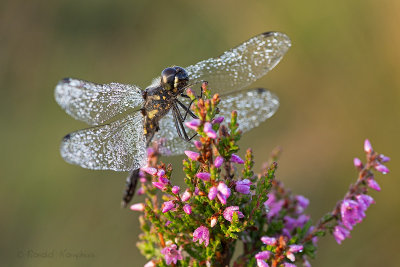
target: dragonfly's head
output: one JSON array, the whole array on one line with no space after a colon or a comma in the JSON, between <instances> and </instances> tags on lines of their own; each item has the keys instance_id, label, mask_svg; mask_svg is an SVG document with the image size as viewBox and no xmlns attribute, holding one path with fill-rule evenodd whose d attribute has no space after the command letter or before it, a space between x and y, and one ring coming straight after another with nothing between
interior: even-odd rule
<instances>
[{"instance_id":1,"label":"dragonfly's head","mask_svg":"<svg viewBox=\"0 0 400 267\"><path fill-rule=\"evenodd\" d=\"M176 95L181 94L186 86L187 86L189 79L188 73L182 67L174 66L175 67L170 67L163 70L161 74L161 84L164 89L168 91L170 91Z\"/></svg>"}]
</instances>

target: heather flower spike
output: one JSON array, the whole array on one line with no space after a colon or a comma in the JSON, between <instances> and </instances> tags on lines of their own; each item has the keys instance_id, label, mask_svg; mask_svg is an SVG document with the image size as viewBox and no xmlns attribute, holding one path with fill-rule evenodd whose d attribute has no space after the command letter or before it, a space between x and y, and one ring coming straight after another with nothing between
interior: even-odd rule
<instances>
[{"instance_id":1,"label":"heather flower spike","mask_svg":"<svg viewBox=\"0 0 400 267\"><path fill-rule=\"evenodd\" d=\"M387 174L390 169L385 165L389 157L376 153L367 138L364 143L366 158L364 165L359 159L353 161L358 171L353 183L340 201L322 218L313 223L306 211L309 202L306 198L292 193L276 178L278 167L278 153L273 153L270 160L266 154L261 161L269 161L259 174L254 173L255 160L251 150L247 150L243 159L237 155L245 150L237 144L244 132L254 127L273 114L278 107L279 100L266 89L238 90L259 78L270 70L280 61L291 45L289 37L279 32L267 32L256 36L218 57L203 61L190 67L188 71L176 66L164 70L156 86L150 86L143 91L134 86L116 84L100 85L76 79L63 79L56 87L56 100L68 113L93 125L100 125L115 113L121 113L121 119L129 121L128 130L115 135L120 130L117 123L100 126L103 132L82 129L79 134L73 133L63 140L60 153L69 162L94 169L131 170L139 170L140 189L145 196L144 204L133 204L130 209L144 212L139 216L140 227L143 232L139 237L138 247L148 260L145 267L170 265L187 267L192 266L274 266L292 267L296 264L308 263L307 257L315 257L318 239L327 233L331 233L339 244L349 237L353 228L364 219L374 200L369 194L369 189L381 190L377 182L376 172ZM176 171L182 168L159 161L160 154L177 154L193 144L193 149L184 151L188 159L183 160L183 175ZM117 104L108 115L98 114L98 107L108 104ZM208 78L219 94L212 94L207 87L207 82L202 82L200 95L198 81ZM153 135L171 131L176 124L175 135L162 136L161 140L150 140ZM243 242L244 252L236 258L232 259L236 245ZM186 94L190 100L190 105L182 105L178 100ZM126 99L134 111L124 117ZM126 195L133 196L132 181L128 180ZM191 142L187 137L188 130L196 132ZM113 136L116 142L104 143L108 136ZM173 108L175 123L167 114ZM173 186L178 180L184 182L181 187ZM83 109L76 109L77 104L86 103ZM187 84L193 84L196 88L186 90ZM187 115L196 119L185 122ZM231 79L218 79L229 75ZM228 110L232 106L239 110ZM231 96L225 92L235 92ZM181 135L185 140L178 140Z\"/></svg>"},{"instance_id":2,"label":"heather flower spike","mask_svg":"<svg viewBox=\"0 0 400 267\"><path fill-rule=\"evenodd\" d=\"M140 176L140 191L147 196L145 202L131 205L132 210L141 211L140 224L143 231L138 246L143 254L151 260L145 265L152 266L186 266L225 266L231 264L235 266L287 266L310 266L308 257L314 257L319 238L327 233L331 233L338 244L350 237L351 230L367 216L367 211L375 202L368 190L381 191L375 174L390 172L384 163L389 161L388 157L374 151L369 141L365 141L366 160L355 158L353 162L358 173L354 182L344 196L332 210L314 224L306 211L310 203L306 196L294 194L275 178L277 167L277 153L273 154L271 162L258 175L253 172L254 158L251 150L247 150L243 159L236 154L241 152L237 143L242 134L238 120L242 114L232 111L230 120L222 117L215 117L220 100L218 95L212 96L204 83L202 87L204 98L198 99L194 93L187 93L193 102L190 108L197 118L186 123L185 126L197 132L197 137L193 141L193 150L184 151L188 159L183 161L184 181L185 185L174 185L180 175L173 170L172 166L158 161L159 149L158 144L149 150L149 166L141 169ZM236 259L231 259L237 242L244 242L245 252Z\"/></svg>"}]
</instances>

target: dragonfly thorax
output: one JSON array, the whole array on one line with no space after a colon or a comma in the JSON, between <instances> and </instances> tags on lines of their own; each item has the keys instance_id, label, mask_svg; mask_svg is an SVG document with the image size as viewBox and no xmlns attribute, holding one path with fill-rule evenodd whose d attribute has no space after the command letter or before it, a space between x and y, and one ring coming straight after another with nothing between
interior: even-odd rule
<instances>
[{"instance_id":1,"label":"dragonfly thorax","mask_svg":"<svg viewBox=\"0 0 400 267\"><path fill-rule=\"evenodd\" d=\"M170 67L163 70L161 74L161 85L165 90L173 92L175 96L182 93L184 89L187 85L189 80L189 76L185 69L182 69L184 68L177 66L173 66L175 67Z\"/></svg>"}]
</instances>

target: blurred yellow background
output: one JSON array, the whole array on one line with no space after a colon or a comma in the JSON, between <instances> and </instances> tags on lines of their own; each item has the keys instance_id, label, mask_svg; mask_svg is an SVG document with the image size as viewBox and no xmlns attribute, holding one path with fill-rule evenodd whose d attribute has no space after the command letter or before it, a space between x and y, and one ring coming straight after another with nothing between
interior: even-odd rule
<instances>
[{"instance_id":1,"label":"blurred yellow background","mask_svg":"<svg viewBox=\"0 0 400 267\"><path fill-rule=\"evenodd\" d=\"M0 199L1 217L0 266L142 266L146 261L139 253L135 245L139 231L138 214L119 206L126 174L108 171L92 171L64 163L58 151L61 138L69 132L86 127L84 123L72 119L56 104L53 94L55 85L63 77L75 77L100 83L116 82L136 84L144 88L167 66L175 65L186 66L217 55L259 33L272 30L284 32L290 36L293 46L278 66L254 85L268 88L279 96L281 105L276 115L265 123L242 137L240 156L248 146L255 151L257 171L274 147L280 145L283 149L277 177L296 193L302 194L311 200L309 211L314 221L332 208L356 178L356 171L352 164L353 156L364 158L362 148L364 139L369 137L375 150L393 158L388 164L391 174L376 176L383 191L371 193L377 202L367 211L367 218L352 231L352 237L339 246L330 235L321 239L314 266L400 266L400 260L397 256L400 236L399 194L400 128L400 2L395 0L333 1L232 1L108 1L104 0L78 1L3 1L0 5L0 67L1 109ZM181 156L162 159L174 164L174 180L182 184ZM25 257L28 251L49 254L42 257ZM74 258L70 255L80 253L87 257Z\"/></svg>"}]
</instances>

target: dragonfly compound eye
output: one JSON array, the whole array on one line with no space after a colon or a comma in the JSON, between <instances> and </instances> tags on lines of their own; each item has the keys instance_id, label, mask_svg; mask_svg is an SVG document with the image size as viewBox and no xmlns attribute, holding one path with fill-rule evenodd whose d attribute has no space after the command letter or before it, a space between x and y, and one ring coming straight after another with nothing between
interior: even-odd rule
<instances>
[{"instance_id":1,"label":"dragonfly compound eye","mask_svg":"<svg viewBox=\"0 0 400 267\"><path fill-rule=\"evenodd\" d=\"M174 88L175 82L175 77L177 73L178 72L174 69L176 68L166 68L162 71L161 76L161 84L165 90L171 90Z\"/></svg>"},{"instance_id":2,"label":"dragonfly compound eye","mask_svg":"<svg viewBox=\"0 0 400 267\"><path fill-rule=\"evenodd\" d=\"M177 67L174 67L177 73L176 72L174 83L174 87L178 89L182 89L183 88L188 84L189 78L188 74L185 69L184 69L180 67L176 66Z\"/></svg>"}]
</instances>

